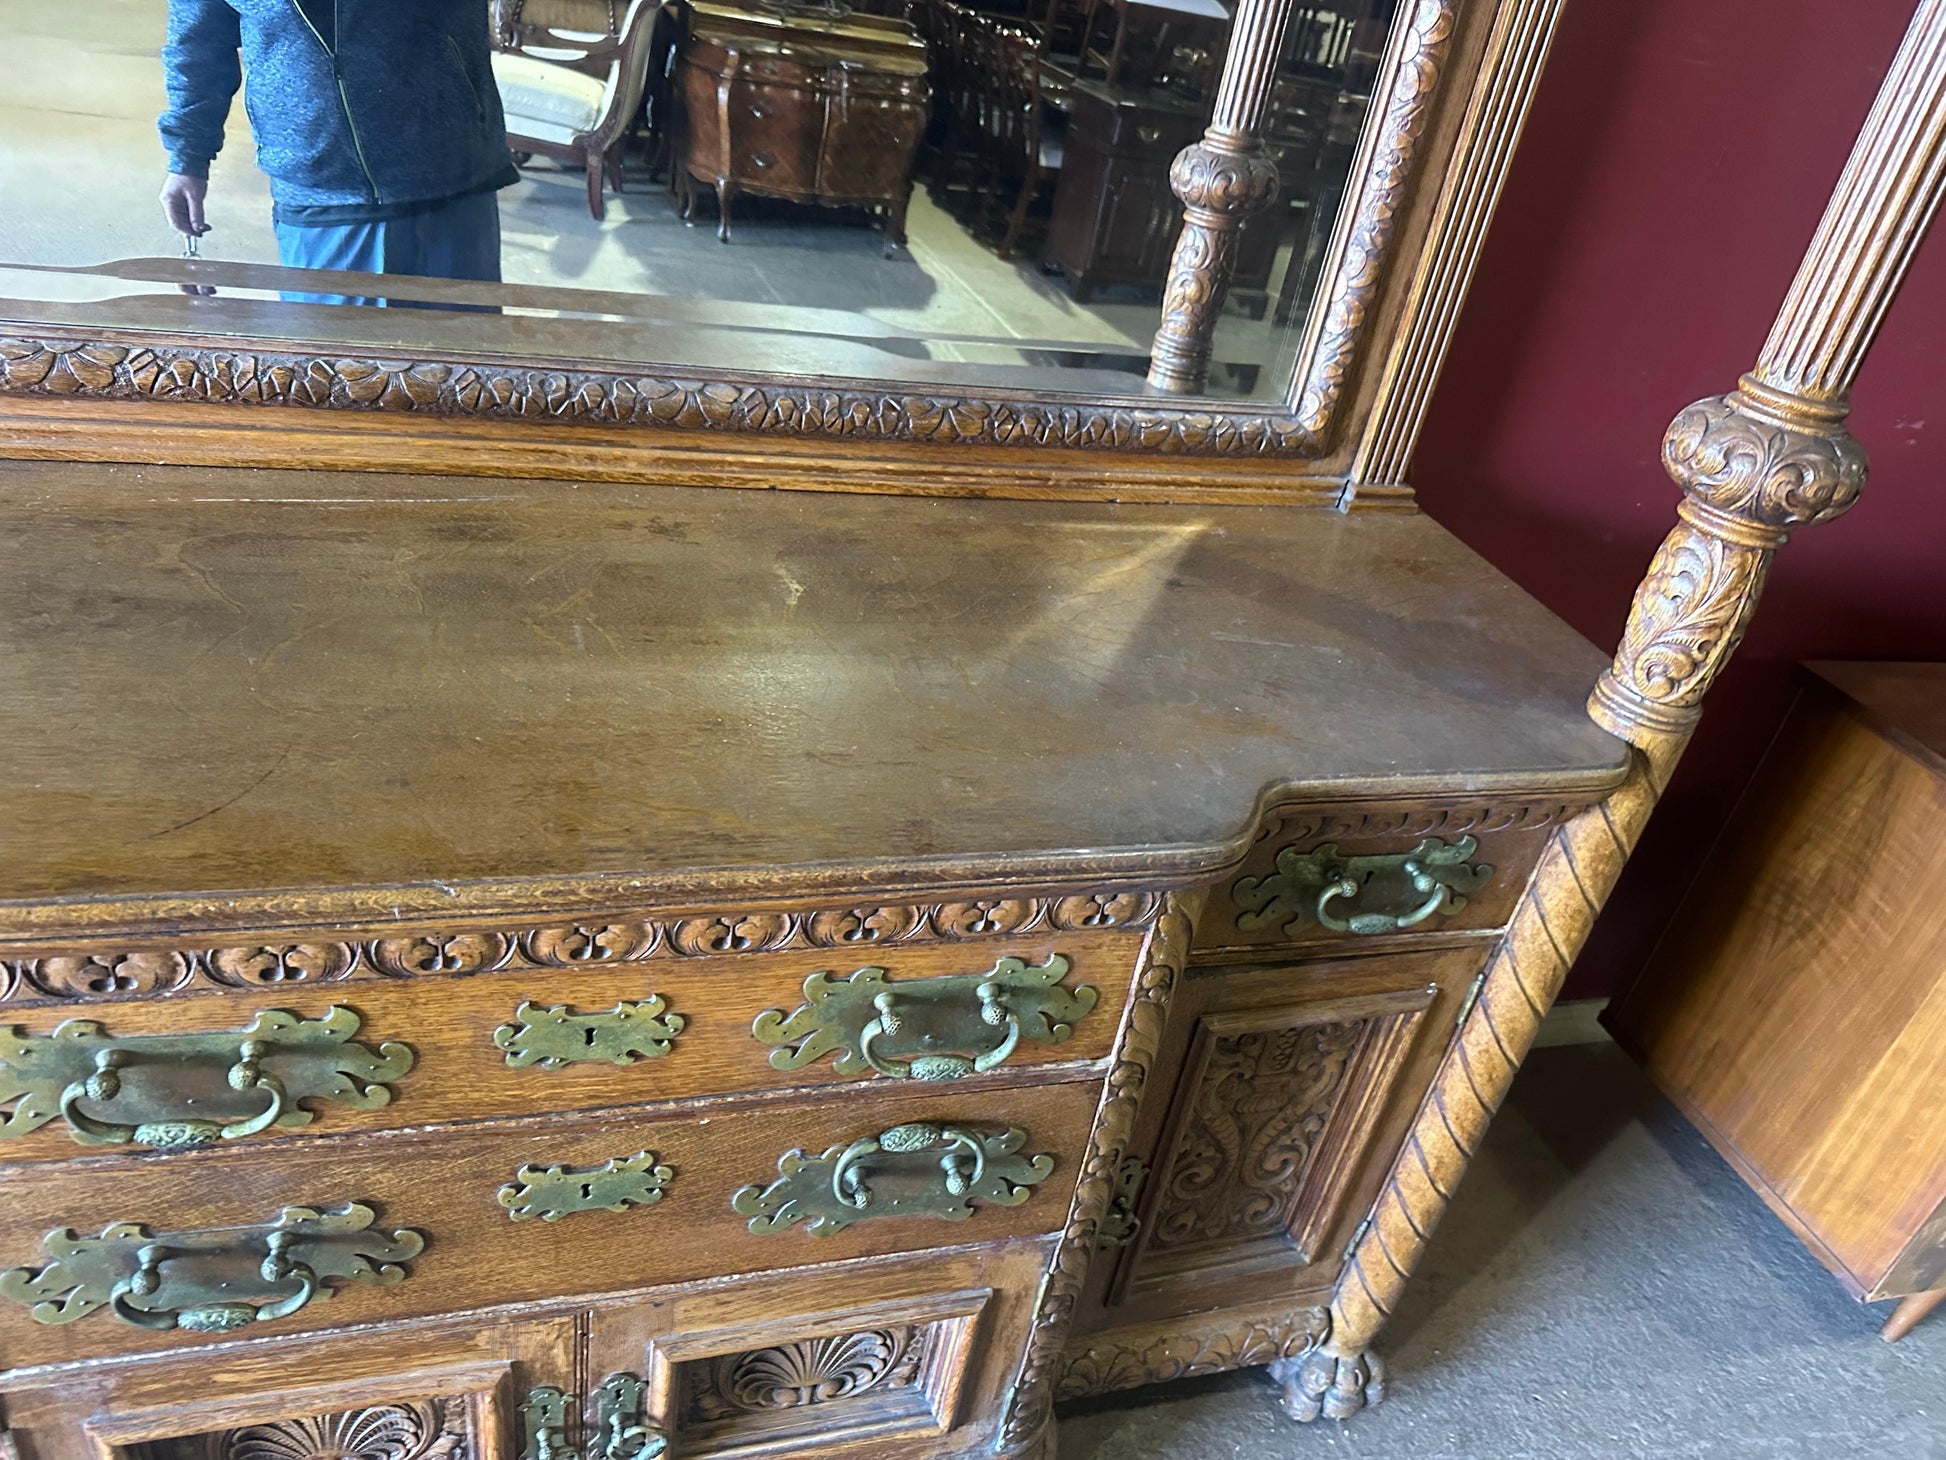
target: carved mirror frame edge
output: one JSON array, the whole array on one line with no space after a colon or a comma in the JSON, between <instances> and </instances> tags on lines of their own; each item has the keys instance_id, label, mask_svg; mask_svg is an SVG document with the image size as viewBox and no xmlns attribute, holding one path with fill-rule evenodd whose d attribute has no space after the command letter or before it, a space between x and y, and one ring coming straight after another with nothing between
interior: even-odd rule
<instances>
[{"instance_id":1,"label":"carved mirror frame edge","mask_svg":"<svg viewBox=\"0 0 1946 1460\"><path fill-rule=\"evenodd\" d=\"M1215 402L1162 395L1043 401L1020 389L957 393L887 383L697 370L672 373L461 357L409 360L288 341L249 342L161 332L0 323L0 452L16 457L693 482L937 495L1039 496L1412 509L1404 470L1537 80L1562 0L1402 0L1340 212L1288 399L1274 402ZM294 405L307 418L249 410ZM215 419L205 406L236 407Z\"/></svg>"}]
</instances>

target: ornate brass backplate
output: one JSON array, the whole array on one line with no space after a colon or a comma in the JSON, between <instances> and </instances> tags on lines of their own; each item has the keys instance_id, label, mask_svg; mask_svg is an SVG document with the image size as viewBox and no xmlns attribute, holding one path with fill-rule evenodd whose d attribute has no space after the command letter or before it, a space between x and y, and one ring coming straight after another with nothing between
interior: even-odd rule
<instances>
[{"instance_id":1,"label":"ornate brass backplate","mask_svg":"<svg viewBox=\"0 0 1946 1460\"><path fill-rule=\"evenodd\" d=\"M951 1125L908 1123L810 1157L795 1149L778 1162L779 1178L766 1187L753 1185L740 1189L731 1200L735 1211L748 1217L752 1233L773 1234L804 1220L812 1236L829 1235L866 1218L927 1216L964 1221L979 1204L1019 1206L1055 1167L1053 1155L1019 1156L1028 1134L1016 1127L994 1136Z\"/></svg>"},{"instance_id":2,"label":"ornate brass backplate","mask_svg":"<svg viewBox=\"0 0 1946 1460\"><path fill-rule=\"evenodd\" d=\"M567 1432L568 1395L554 1385L543 1385L532 1388L518 1408L521 1440L520 1460L567 1460L570 1453Z\"/></svg>"},{"instance_id":3,"label":"ornate brass backplate","mask_svg":"<svg viewBox=\"0 0 1946 1460\"><path fill-rule=\"evenodd\" d=\"M331 1100L362 1111L382 1108L393 1098L388 1084L413 1068L414 1054L406 1045L388 1041L374 1049L351 1040L362 1022L352 1009L336 1005L320 1018L306 1019L284 1010L262 1010L243 1029L213 1033L114 1035L95 1020L67 1020L47 1036L23 1035L16 1026L0 1035L0 1100L12 1102L0 1126L0 1139L21 1136L60 1116L75 1141L85 1145L141 1144L158 1150L192 1149L255 1134L272 1126L301 1127L315 1118L298 1103L308 1099Z\"/></svg>"},{"instance_id":4,"label":"ornate brass backplate","mask_svg":"<svg viewBox=\"0 0 1946 1460\"><path fill-rule=\"evenodd\" d=\"M1463 836L1451 844L1436 836L1423 839L1411 852L1345 857L1332 842L1303 853L1291 846L1279 851L1274 875L1240 879L1232 888L1233 899L1244 912L1237 917L1238 929L1249 932L1283 921L1282 933L1292 936L1313 923L1336 932L1372 935L1408 929L1436 915L1449 915L1465 908L1468 896L1485 887L1495 869L1490 865L1469 863L1479 846L1474 836Z\"/></svg>"},{"instance_id":5,"label":"ornate brass backplate","mask_svg":"<svg viewBox=\"0 0 1946 1460\"><path fill-rule=\"evenodd\" d=\"M493 1033L494 1044L506 1052L507 1065L520 1068L537 1064L550 1071L578 1062L605 1061L619 1065L667 1055L687 1022L682 1015L666 1013L668 1003L658 994L642 1002L620 1002L610 1011L584 1014L571 1011L567 1005L541 1006L525 1000L515 1009L515 1022L499 1026Z\"/></svg>"},{"instance_id":6,"label":"ornate brass backplate","mask_svg":"<svg viewBox=\"0 0 1946 1460\"><path fill-rule=\"evenodd\" d=\"M52 1231L42 1242L54 1261L40 1269L18 1268L0 1274L0 1296L31 1305L30 1317L43 1324L68 1324L106 1305L120 1321L146 1329L222 1332L294 1314L324 1290L329 1279L392 1286L408 1276L402 1264L424 1250L424 1235L412 1230L371 1231L374 1209L355 1202L332 1211L288 1206L271 1222L254 1226L155 1233L139 1223L112 1223L97 1237L80 1237L71 1229Z\"/></svg>"},{"instance_id":7,"label":"ornate brass backplate","mask_svg":"<svg viewBox=\"0 0 1946 1460\"><path fill-rule=\"evenodd\" d=\"M1069 1038L1074 1023L1095 1007L1100 994L1090 985L1069 988L1059 983L1071 967L1066 957L1054 953L1042 965L1030 966L1017 957L1002 957L989 972L888 982L887 969L867 966L840 980L818 971L804 982L805 1002L788 1014L777 1008L757 1016L751 1032L760 1043L778 1046L769 1057L773 1068L795 1070L837 1050L836 1072L850 1076L868 1068L886 1078L942 1081L985 1072L1005 1062L1023 1037L1054 1045Z\"/></svg>"},{"instance_id":8,"label":"ornate brass backplate","mask_svg":"<svg viewBox=\"0 0 1946 1460\"><path fill-rule=\"evenodd\" d=\"M595 1430L588 1447L590 1460L655 1460L667 1452L669 1442L663 1433L646 1422L645 1403L646 1382L639 1376L625 1371L608 1375L595 1395Z\"/></svg>"},{"instance_id":9,"label":"ornate brass backplate","mask_svg":"<svg viewBox=\"0 0 1946 1460\"><path fill-rule=\"evenodd\" d=\"M496 1197L514 1222L538 1218L552 1222L574 1213L595 1211L622 1212L633 1206L650 1205L660 1201L675 1173L671 1167L657 1164L654 1152L644 1151L632 1157L612 1159L601 1166L586 1168L524 1166L515 1173L515 1181L501 1187Z\"/></svg>"}]
</instances>

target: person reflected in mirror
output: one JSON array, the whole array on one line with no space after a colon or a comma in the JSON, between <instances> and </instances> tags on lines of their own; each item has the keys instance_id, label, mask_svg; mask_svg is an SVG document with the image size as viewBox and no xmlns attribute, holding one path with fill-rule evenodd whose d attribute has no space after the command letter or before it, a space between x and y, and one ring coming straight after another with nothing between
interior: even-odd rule
<instances>
[{"instance_id":1,"label":"person reflected in mirror","mask_svg":"<svg viewBox=\"0 0 1946 1460\"><path fill-rule=\"evenodd\" d=\"M220 151L233 98L241 86L260 167L269 180L280 260L287 267L498 282L501 277L498 190L518 180L490 61L488 0L168 0L167 38L162 52L168 105L158 122L169 171L160 197L169 224L188 238L207 234L208 171ZM294 302L387 303L354 296L285 293Z\"/></svg>"}]
</instances>

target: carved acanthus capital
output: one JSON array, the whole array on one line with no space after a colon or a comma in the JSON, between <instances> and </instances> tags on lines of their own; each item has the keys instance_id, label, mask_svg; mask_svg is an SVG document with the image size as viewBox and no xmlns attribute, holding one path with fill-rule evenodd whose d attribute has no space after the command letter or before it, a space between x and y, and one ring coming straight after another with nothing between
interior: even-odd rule
<instances>
[{"instance_id":1,"label":"carved acanthus capital","mask_svg":"<svg viewBox=\"0 0 1946 1460\"><path fill-rule=\"evenodd\" d=\"M1226 147L1205 137L1181 151L1172 164L1169 176L1172 190L1185 207L1239 222L1266 207L1275 199L1281 179L1274 161L1254 142L1243 148Z\"/></svg>"},{"instance_id":2,"label":"carved acanthus capital","mask_svg":"<svg viewBox=\"0 0 1946 1460\"><path fill-rule=\"evenodd\" d=\"M1767 530L1779 543L1791 529L1828 521L1852 507L1867 476L1867 461L1861 445L1844 429L1842 415L1829 410L1790 411L1792 399L1750 383L1751 387L1699 401L1678 413L1664 437L1662 452L1665 469L1691 499L1741 524Z\"/></svg>"},{"instance_id":3,"label":"carved acanthus capital","mask_svg":"<svg viewBox=\"0 0 1946 1460\"><path fill-rule=\"evenodd\" d=\"M1737 646L1766 578L1772 550L1733 543L1684 521L1673 530L1658 549L1640 586L1615 661L1597 685L1589 707L1603 727L1632 740L1635 726L1657 733L1683 729L1694 722L1707 689Z\"/></svg>"}]
</instances>

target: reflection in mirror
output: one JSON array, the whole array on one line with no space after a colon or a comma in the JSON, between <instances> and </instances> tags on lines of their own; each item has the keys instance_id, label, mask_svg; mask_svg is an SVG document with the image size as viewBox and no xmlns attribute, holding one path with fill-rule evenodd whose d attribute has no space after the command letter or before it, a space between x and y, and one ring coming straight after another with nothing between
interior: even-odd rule
<instances>
[{"instance_id":1,"label":"reflection in mirror","mask_svg":"<svg viewBox=\"0 0 1946 1460\"><path fill-rule=\"evenodd\" d=\"M1169 165L1210 123L1233 24L1229 0L87 0L3 0L11 59L0 80L0 310L14 322L92 323L382 348L388 345L939 383L1017 385L1079 395L1140 395L1183 208L1170 188ZM1242 226L1226 308L1215 324L1209 393L1270 400L1285 394L1397 0L1293 0L1261 133L1279 196Z\"/></svg>"}]
</instances>

